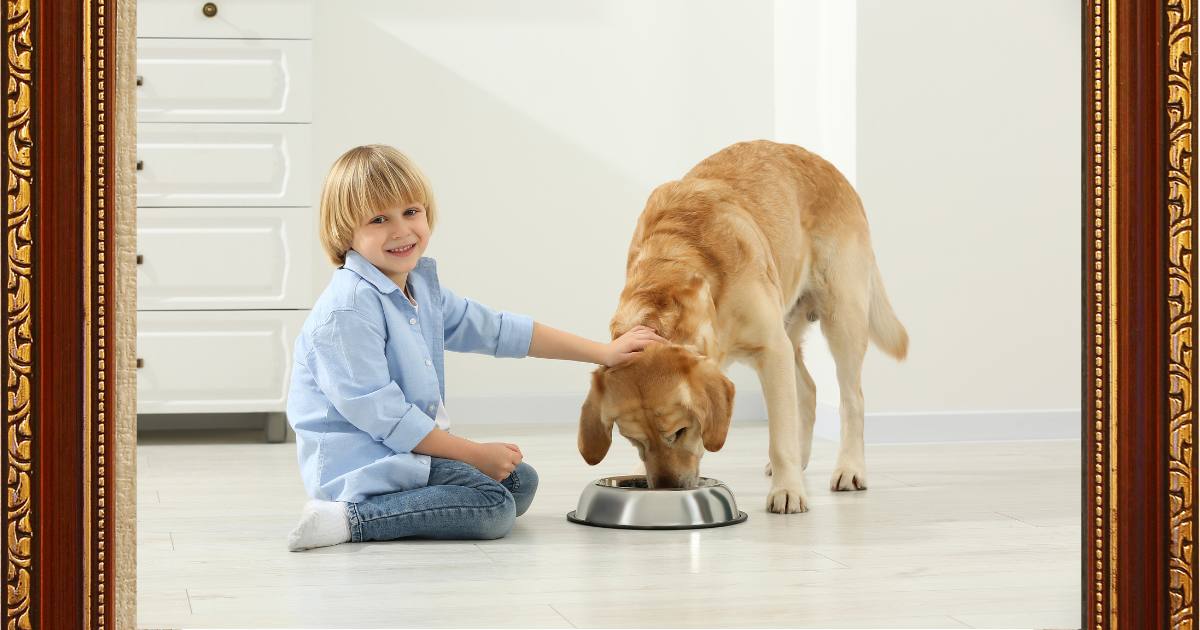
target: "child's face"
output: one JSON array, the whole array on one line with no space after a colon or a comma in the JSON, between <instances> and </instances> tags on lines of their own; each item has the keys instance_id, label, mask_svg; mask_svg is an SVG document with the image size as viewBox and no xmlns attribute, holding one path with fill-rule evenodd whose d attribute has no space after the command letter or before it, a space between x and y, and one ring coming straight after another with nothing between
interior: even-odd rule
<instances>
[{"instance_id":1,"label":"child's face","mask_svg":"<svg viewBox=\"0 0 1200 630\"><path fill-rule=\"evenodd\" d=\"M427 247L431 235L425 208L421 203L411 203L379 211L368 217L355 228L351 247L402 287L408 273L414 268Z\"/></svg>"}]
</instances>

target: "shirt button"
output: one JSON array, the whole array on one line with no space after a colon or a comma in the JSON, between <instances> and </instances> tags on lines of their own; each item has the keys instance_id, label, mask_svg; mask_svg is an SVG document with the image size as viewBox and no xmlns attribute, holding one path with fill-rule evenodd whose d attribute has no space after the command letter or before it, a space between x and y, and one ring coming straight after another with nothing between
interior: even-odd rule
<instances>
[{"instance_id":1,"label":"shirt button","mask_svg":"<svg viewBox=\"0 0 1200 630\"><path fill-rule=\"evenodd\" d=\"M410 317L409 322L412 325L416 325L417 323L417 319L415 318L411 318Z\"/></svg>"},{"instance_id":2,"label":"shirt button","mask_svg":"<svg viewBox=\"0 0 1200 630\"><path fill-rule=\"evenodd\" d=\"M433 413L434 412L436 408L435 405L429 405L428 407L428 411L431 413Z\"/></svg>"},{"instance_id":3,"label":"shirt button","mask_svg":"<svg viewBox=\"0 0 1200 630\"><path fill-rule=\"evenodd\" d=\"M432 365L432 361L430 360L426 360L425 363L426 366L430 366Z\"/></svg>"}]
</instances>

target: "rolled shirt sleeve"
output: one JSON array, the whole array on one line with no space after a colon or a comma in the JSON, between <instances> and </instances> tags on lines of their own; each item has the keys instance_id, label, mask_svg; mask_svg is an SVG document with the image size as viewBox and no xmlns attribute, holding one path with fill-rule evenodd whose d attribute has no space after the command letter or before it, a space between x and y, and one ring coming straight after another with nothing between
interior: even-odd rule
<instances>
[{"instance_id":1,"label":"rolled shirt sleeve","mask_svg":"<svg viewBox=\"0 0 1200 630\"><path fill-rule=\"evenodd\" d=\"M488 354L496 357L521 358L528 355L533 332L533 319L525 315L495 310L467 298L459 297L445 287L441 288L445 347L452 351Z\"/></svg>"},{"instance_id":2,"label":"rolled shirt sleeve","mask_svg":"<svg viewBox=\"0 0 1200 630\"><path fill-rule=\"evenodd\" d=\"M316 381L338 412L352 424L397 453L408 453L433 430L435 421L407 400L399 385L391 379L385 353L385 337L381 327L369 321L364 315L352 310L332 311L327 321L313 331L309 365Z\"/></svg>"}]
</instances>

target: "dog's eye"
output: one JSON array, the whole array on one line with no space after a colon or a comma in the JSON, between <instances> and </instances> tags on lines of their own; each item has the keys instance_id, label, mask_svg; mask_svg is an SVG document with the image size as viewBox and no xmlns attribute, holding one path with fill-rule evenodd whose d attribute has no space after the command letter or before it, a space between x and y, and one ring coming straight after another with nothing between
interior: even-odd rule
<instances>
[{"instance_id":1,"label":"dog's eye","mask_svg":"<svg viewBox=\"0 0 1200 630\"><path fill-rule=\"evenodd\" d=\"M677 441L681 439L688 427L684 427L675 432L674 437L674 441Z\"/></svg>"}]
</instances>

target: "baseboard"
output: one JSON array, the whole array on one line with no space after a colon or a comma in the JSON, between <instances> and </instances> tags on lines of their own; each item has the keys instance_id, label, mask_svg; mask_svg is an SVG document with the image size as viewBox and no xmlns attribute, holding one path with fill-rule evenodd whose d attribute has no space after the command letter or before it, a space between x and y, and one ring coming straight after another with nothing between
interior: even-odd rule
<instances>
[{"instance_id":1,"label":"baseboard","mask_svg":"<svg viewBox=\"0 0 1200 630\"><path fill-rule=\"evenodd\" d=\"M868 443L895 443L985 441L1054 439L1079 439L1082 431L1080 409L1016 409L1016 410L867 413L864 420L864 440ZM840 441L840 419L838 409L833 405L818 403L814 435L819 438L835 441Z\"/></svg>"},{"instance_id":2,"label":"baseboard","mask_svg":"<svg viewBox=\"0 0 1200 630\"><path fill-rule=\"evenodd\" d=\"M868 413L865 418L865 441L870 443L985 441L1040 439L1079 439L1081 432L1080 410L1076 409L1050 410L1017 410L993 411ZM567 394L448 398L447 407L452 421L473 424L518 423L571 423L577 421L583 396ZM736 396L733 412L733 422L762 421L766 420L766 405L761 393ZM814 433L818 438L839 441L840 423L837 407L819 403Z\"/></svg>"},{"instance_id":3,"label":"baseboard","mask_svg":"<svg viewBox=\"0 0 1200 630\"><path fill-rule=\"evenodd\" d=\"M211 429L232 430L263 429L266 419L265 413L181 413L177 414L137 414L137 431L153 431Z\"/></svg>"},{"instance_id":4,"label":"baseboard","mask_svg":"<svg viewBox=\"0 0 1200 630\"><path fill-rule=\"evenodd\" d=\"M865 442L873 443L988 441L1042 439L1078 439L1081 434L1081 418L1079 409L1039 410L1018 410L937 412L867 413L865 419ZM449 397L447 407L452 423L475 425L502 424L572 424L578 421L583 394L543 394L539 395L503 396ZM262 429L265 418L264 414L142 414L138 416L138 430L205 429ZM760 422L766 420L766 404L760 392L736 396L733 412L733 422ZM818 402L814 434L817 438L838 441L840 437L840 422L837 407Z\"/></svg>"}]
</instances>

